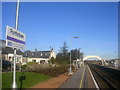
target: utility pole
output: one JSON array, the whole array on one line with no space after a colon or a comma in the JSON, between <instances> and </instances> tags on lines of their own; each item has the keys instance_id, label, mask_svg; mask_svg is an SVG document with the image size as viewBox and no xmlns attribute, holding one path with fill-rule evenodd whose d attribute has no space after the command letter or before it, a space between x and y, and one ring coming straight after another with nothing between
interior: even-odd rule
<instances>
[{"instance_id":1,"label":"utility pole","mask_svg":"<svg viewBox=\"0 0 120 90\"><path fill-rule=\"evenodd\" d=\"M14 48L14 63L13 76L13 81L12 88L17 88L16 77L16 59L17 61L16 54L17 50L18 49ZM15 29L18 30L18 20L19 8L19 0L18 0L17 5L16 12L16 16Z\"/></svg>"}]
</instances>

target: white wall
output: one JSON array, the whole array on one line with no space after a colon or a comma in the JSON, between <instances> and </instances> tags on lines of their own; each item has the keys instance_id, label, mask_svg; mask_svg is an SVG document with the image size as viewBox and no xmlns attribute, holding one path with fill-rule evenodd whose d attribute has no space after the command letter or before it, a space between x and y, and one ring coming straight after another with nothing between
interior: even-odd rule
<instances>
[{"instance_id":1,"label":"white wall","mask_svg":"<svg viewBox=\"0 0 120 90\"><path fill-rule=\"evenodd\" d=\"M37 60L35 61L40 64L41 59L42 60L45 60L45 64L46 62L47 64L49 59L47 58L28 58L28 62L33 62L33 60Z\"/></svg>"},{"instance_id":2,"label":"white wall","mask_svg":"<svg viewBox=\"0 0 120 90\"><path fill-rule=\"evenodd\" d=\"M53 51L52 50L49 58L50 59L52 57L56 58L56 53Z\"/></svg>"},{"instance_id":3,"label":"white wall","mask_svg":"<svg viewBox=\"0 0 120 90\"><path fill-rule=\"evenodd\" d=\"M17 60L16 63L17 63L21 62L22 64L22 60L23 56L21 55L16 55ZM14 56L14 54L9 53L8 56L8 60L10 56L11 58L10 60L11 62Z\"/></svg>"},{"instance_id":4,"label":"white wall","mask_svg":"<svg viewBox=\"0 0 120 90\"><path fill-rule=\"evenodd\" d=\"M53 51L51 51L50 56L49 58L28 58L28 62L33 62L33 60L37 60L35 61L40 64L41 59L42 60L45 60L45 64L46 62L47 64L51 57L57 58L56 57L56 53Z\"/></svg>"}]
</instances>

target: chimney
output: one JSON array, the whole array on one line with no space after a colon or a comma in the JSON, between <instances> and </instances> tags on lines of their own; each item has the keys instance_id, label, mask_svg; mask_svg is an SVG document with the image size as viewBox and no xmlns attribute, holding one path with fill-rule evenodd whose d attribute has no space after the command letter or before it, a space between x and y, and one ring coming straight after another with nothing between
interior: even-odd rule
<instances>
[{"instance_id":1,"label":"chimney","mask_svg":"<svg viewBox=\"0 0 120 90\"><path fill-rule=\"evenodd\" d=\"M35 53L37 50L38 49L35 49Z\"/></svg>"},{"instance_id":2,"label":"chimney","mask_svg":"<svg viewBox=\"0 0 120 90\"><path fill-rule=\"evenodd\" d=\"M51 51L55 50L53 49L52 47Z\"/></svg>"}]
</instances>

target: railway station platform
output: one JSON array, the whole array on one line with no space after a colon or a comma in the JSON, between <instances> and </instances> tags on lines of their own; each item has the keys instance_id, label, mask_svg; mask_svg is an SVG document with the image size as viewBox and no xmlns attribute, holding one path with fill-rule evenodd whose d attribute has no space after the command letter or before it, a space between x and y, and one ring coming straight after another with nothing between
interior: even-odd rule
<instances>
[{"instance_id":1,"label":"railway station platform","mask_svg":"<svg viewBox=\"0 0 120 90\"><path fill-rule=\"evenodd\" d=\"M60 86L60 88L79 88L77 89L82 88L97 88L97 86L93 77L91 73L90 69L88 65L82 65L69 79Z\"/></svg>"}]
</instances>

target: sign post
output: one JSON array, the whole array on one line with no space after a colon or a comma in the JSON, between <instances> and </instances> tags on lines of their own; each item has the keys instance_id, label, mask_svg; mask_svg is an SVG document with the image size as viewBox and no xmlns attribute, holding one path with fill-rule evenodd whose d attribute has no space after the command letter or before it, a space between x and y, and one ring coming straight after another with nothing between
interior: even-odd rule
<instances>
[{"instance_id":1,"label":"sign post","mask_svg":"<svg viewBox=\"0 0 120 90\"><path fill-rule=\"evenodd\" d=\"M14 65L13 78L13 83L12 88L17 88L16 79L16 48L14 48ZM18 19L19 7L19 0L18 0L17 4L16 17L16 29L18 29Z\"/></svg>"},{"instance_id":2,"label":"sign post","mask_svg":"<svg viewBox=\"0 0 120 90\"><path fill-rule=\"evenodd\" d=\"M13 81L12 88L17 88L16 77L16 48L14 48L14 63L13 76Z\"/></svg>"},{"instance_id":3,"label":"sign post","mask_svg":"<svg viewBox=\"0 0 120 90\"><path fill-rule=\"evenodd\" d=\"M13 81L12 88L17 88L16 79L16 64L17 56L16 58L17 49L25 49L25 45L26 35L23 33L19 31L18 30L18 22L19 8L19 0L18 0L17 5L16 12L16 16L15 29L9 26L6 27L6 46L14 48L14 62L13 77Z\"/></svg>"}]
</instances>

